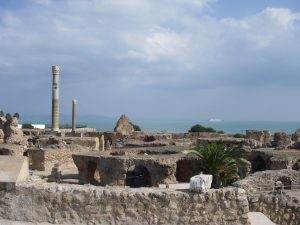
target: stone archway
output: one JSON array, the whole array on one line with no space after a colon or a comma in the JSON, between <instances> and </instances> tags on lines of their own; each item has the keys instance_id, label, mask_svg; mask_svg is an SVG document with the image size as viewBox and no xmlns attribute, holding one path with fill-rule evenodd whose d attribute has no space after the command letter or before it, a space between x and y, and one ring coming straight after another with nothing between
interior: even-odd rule
<instances>
[{"instance_id":1,"label":"stone archway","mask_svg":"<svg viewBox=\"0 0 300 225\"><path fill-rule=\"evenodd\" d=\"M87 164L87 173L88 171L87 178L87 182L88 182L94 185L100 185L100 173L98 169L97 168L97 164L96 162L88 161Z\"/></svg>"},{"instance_id":2,"label":"stone archway","mask_svg":"<svg viewBox=\"0 0 300 225\"><path fill-rule=\"evenodd\" d=\"M265 160L260 156L255 157L252 161L251 159L251 169L252 167L251 172L253 173L259 171L265 171L267 168L267 164Z\"/></svg>"},{"instance_id":3,"label":"stone archway","mask_svg":"<svg viewBox=\"0 0 300 225\"><path fill-rule=\"evenodd\" d=\"M144 187L151 187L151 176L147 168L141 165L136 165L138 166L134 166L129 169L128 170L126 174L125 185L128 186L135 188Z\"/></svg>"}]
</instances>

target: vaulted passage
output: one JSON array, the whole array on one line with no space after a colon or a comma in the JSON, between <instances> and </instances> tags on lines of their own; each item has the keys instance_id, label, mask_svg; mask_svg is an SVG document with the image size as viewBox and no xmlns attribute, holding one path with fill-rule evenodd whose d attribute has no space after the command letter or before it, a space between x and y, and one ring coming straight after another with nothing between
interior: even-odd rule
<instances>
[{"instance_id":1,"label":"vaulted passage","mask_svg":"<svg viewBox=\"0 0 300 225\"><path fill-rule=\"evenodd\" d=\"M126 176L125 185L128 186L135 188L144 187L150 187L151 185L151 177L149 172L147 168L143 166L139 165L138 165L131 168L127 171Z\"/></svg>"},{"instance_id":2,"label":"vaulted passage","mask_svg":"<svg viewBox=\"0 0 300 225\"><path fill-rule=\"evenodd\" d=\"M252 167L252 171L251 171L252 173L258 171L263 171L267 169L267 165L265 161L261 156L257 156L256 158L251 161Z\"/></svg>"},{"instance_id":3,"label":"vaulted passage","mask_svg":"<svg viewBox=\"0 0 300 225\"><path fill-rule=\"evenodd\" d=\"M88 174L87 176L88 182L94 185L99 185L100 183L100 173L98 169L97 168L97 164L98 163L94 162L89 161L87 164L87 168Z\"/></svg>"}]
</instances>

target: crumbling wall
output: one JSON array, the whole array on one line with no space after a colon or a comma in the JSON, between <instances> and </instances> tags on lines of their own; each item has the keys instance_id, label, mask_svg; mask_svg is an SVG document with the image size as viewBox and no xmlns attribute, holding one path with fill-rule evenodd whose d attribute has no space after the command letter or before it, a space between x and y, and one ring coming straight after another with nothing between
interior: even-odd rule
<instances>
[{"instance_id":1,"label":"crumbling wall","mask_svg":"<svg viewBox=\"0 0 300 225\"><path fill-rule=\"evenodd\" d=\"M137 189L119 188L107 188L91 186L84 186L49 183L45 184L29 184L26 186L18 186L16 191L8 192L0 191L0 218L12 220L39 222L46 222L64 224L118 224L145 225L151 224L170 225L185 224L194 225L198 224L209 225L213 224L224 225L244 225L249 224L247 214L249 210L249 206L245 192L241 189L235 188L213 189L203 194L156 189L144 188Z\"/></svg>"},{"instance_id":2,"label":"crumbling wall","mask_svg":"<svg viewBox=\"0 0 300 225\"><path fill-rule=\"evenodd\" d=\"M256 146L254 147L267 147L271 145L271 135L270 131L266 130L262 131L252 130L246 130L246 139L256 140Z\"/></svg>"},{"instance_id":3,"label":"crumbling wall","mask_svg":"<svg viewBox=\"0 0 300 225\"><path fill-rule=\"evenodd\" d=\"M257 212L261 212L272 220L274 223L282 225L300 225L300 205L298 200L290 196L283 192L275 192L271 194L270 193L252 194L248 195L250 211Z\"/></svg>"},{"instance_id":4,"label":"crumbling wall","mask_svg":"<svg viewBox=\"0 0 300 225\"><path fill-rule=\"evenodd\" d=\"M172 183L176 182L176 158L170 159L159 159L163 156L156 156L156 159L152 158L155 156L137 156L133 157L121 156L99 155L89 154L73 154L73 159L78 169L79 173L87 183L94 183L94 177L92 173L99 173L99 183L104 186L107 185L113 186L117 185L122 186L129 185L130 182L129 179L134 179L134 175L137 167L144 168L147 173L149 174L149 178L145 177L145 178L150 180L150 186L158 186L159 184ZM91 172L90 165L97 164ZM136 177L143 175L141 174L137 174ZM165 158L169 158L167 155Z\"/></svg>"}]
</instances>

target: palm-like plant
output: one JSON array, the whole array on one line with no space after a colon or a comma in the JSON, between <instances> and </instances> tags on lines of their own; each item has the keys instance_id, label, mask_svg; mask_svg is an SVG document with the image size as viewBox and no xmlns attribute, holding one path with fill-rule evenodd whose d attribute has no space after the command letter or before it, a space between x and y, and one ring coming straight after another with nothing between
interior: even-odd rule
<instances>
[{"instance_id":1,"label":"palm-like plant","mask_svg":"<svg viewBox=\"0 0 300 225\"><path fill-rule=\"evenodd\" d=\"M213 176L212 188L218 188L221 186L226 186L239 178L238 173L238 164L243 163L242 159L245 155L245 151L238 147L229 147L221 143L207 143L209 144L195 146L193 149L187 152L188 155L195 155L201 159L201 168L205 173L214 175Z\"/></svg>"}]
</instances>

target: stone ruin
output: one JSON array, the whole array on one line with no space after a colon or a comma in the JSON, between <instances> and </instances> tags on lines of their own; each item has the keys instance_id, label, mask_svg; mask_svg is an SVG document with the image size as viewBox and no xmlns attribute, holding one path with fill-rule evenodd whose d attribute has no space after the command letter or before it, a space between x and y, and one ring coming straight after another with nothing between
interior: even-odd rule
<instances>
[{"instance_id":1,"label":"stone ruin","mask_svg":"<svg viewBox=\"0 0 300 225\"><path fill-rule=\"evenodd\" d=\"M115 132L118 132L122 134L123 135L125 135L130 134L134 132L134 128L130 123L128 117L126 115L122 115L119 119L114 129Z\"/></svg>"},{"instance_id":2,"label":"stone ruin","mask_svg":"<svg viewBox=\"0 0 300 225\"><path fill-rule=\"evenodd\" d=\"M89 183L103 186L107 185L114 186L146 187L159 186L159 184L164 184L175 183L178 181L189 181L190 177L200 172L197 167L199 164L199 158L187 157L183 154L181 152L184 148L162 149L140 148L138 149L123 149L118 151L106 152L101 152L101 154L90 153L88 154L73 154L73 160L77 167L83 183Z\"/></svg>"},{"instance_id":3,"label":"stone ruin","mask_svg":"<svg viewBox=\"0 0 300 225\"><path fill-rule=\"evenodd\" d=\"M249 139L251 144L248 144L255 148L267 147L271 146L271 135L270 131L264 130L265 131L250 130L246 130L246 139ZM251 143L251 140L254 140L254 142Z\"/></svg>"},{"instance_id":4,"label":"stone ruin","mask_svg":"<svg viewBox=\"0 0 300 225\"><path fill-rule=\"evenodd\" d=\"M3 117L0 117L0 143L14 144L21 145L26 145L27 143L26 139L24 139L23 133L21 129L18 128L18 118L14 117L7 118Z\"/></svg>"}]
</instances>

